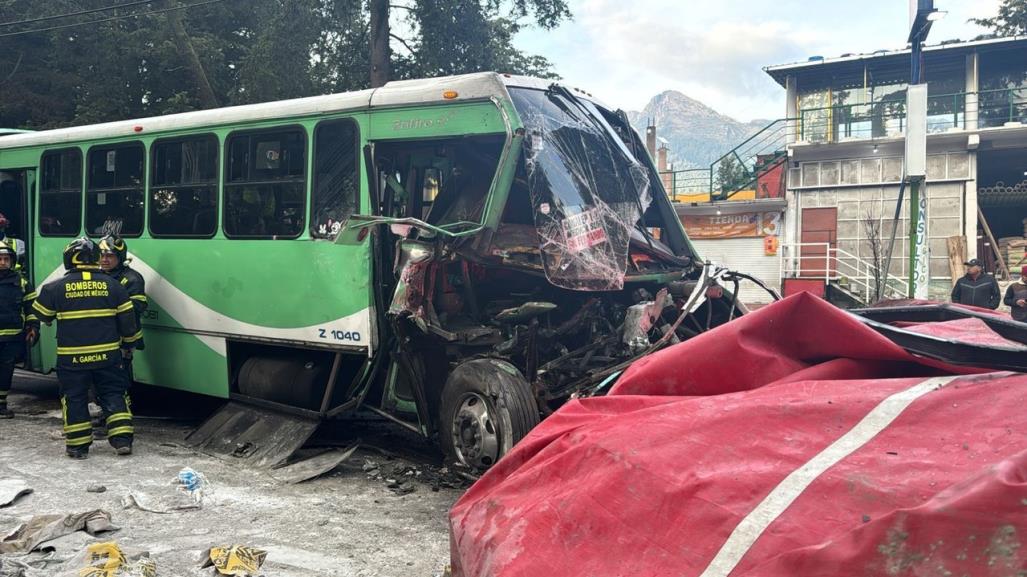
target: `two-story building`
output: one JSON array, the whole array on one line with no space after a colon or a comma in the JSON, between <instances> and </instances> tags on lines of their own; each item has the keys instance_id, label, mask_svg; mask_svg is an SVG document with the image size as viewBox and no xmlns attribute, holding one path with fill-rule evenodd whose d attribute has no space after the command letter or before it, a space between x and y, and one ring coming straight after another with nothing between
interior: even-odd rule
<instances>
[{"instance_id":1,"label":"two-story building","mask_svg":"<svg viewBox=\"0 0 1027 577\"><path fill-rule=\"evenodd\" d=\"M906 125L906 91L910 78L910 49L812 58L807 61L766 67L765 71L786 90L787 159L786 204L781 241L786 260L804 253L806 258L792 259L792 276L815 276L830 267L839 278L875 262L889 234L903 172L904 133ZM931 295L939 298L951 288L950 237L965 237L967 257L986 260L990 273L998 268L996 257L985 231L985 224L1001 247L1003 259L1018 272L1023 250L1027 212L1027 36L944 43L923 48L923 67L928 87L926 217ZM904 279L908 270L908 193L889 272ZM818 244L838 260L826 268Z\"/></svg>"}]
</instances>

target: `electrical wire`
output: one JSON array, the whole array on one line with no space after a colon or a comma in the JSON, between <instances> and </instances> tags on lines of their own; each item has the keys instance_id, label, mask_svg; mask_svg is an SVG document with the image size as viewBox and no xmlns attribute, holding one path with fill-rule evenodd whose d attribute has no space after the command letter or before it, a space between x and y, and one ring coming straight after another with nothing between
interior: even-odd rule
<instances>
[{"instance_id":1,"label":"electrical wire","mask_svg":"<svg viewBox=\"0 0 1027 577\"><path fill-rule=\"evenodd\" d=\"M0 38L15 36L33 33L51 31L92 24L104 23L123 19L164 13L178 10L182 10L222 2L226 0L207 0L187 5L136 13L132 14L99 19L76 23L55 26L22 31L0 34Z\"/></svg>"},{"instance_id":2,"label":"electrical wire","mask_svg":"<svg viewBox=\"0 0 1027 577\"><path fill-rule=\"evenodd\" d=\"M12 26L46 21L78 16L128 7L151 3L155 0L135 0L137 1L128 2L124 4L84 10L76 12L40 17L18 21L0 23L0 27Z\"/></svg>"}]
</instances>

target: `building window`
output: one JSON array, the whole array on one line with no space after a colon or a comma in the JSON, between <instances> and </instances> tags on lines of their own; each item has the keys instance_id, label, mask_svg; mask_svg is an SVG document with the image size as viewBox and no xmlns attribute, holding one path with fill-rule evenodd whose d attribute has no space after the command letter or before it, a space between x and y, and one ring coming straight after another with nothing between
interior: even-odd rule
<instances>
[{"instance_id":1,"label":"building window","mask_svg":"<svg viewBox=\"0 0 1027 577\"><path fill-rule=\"evenodd\" d=\"M151 148L151 182L149 208L149 230L154 237L210 237L216 233L217 221L218 139L213 135L204 135L182 139L158 141Z\"/></svg>"},{"instance_id":2,"label":"building window","mask_svg":"<svg viewBox=\"0 0 1027 577\"><path fill-rule=\"evenodd\" d=\"M233 134L228 137L224 192L224 228L226 236L237 238L269 239L282 238L294 238L300 235L304 227L305 215L305 160L306 138L303 130L297 128Z\"/></svg>"},{"instance_id":3,"label":"building window","mask_svg":"<svg viewBox=\"0 0 1027 577\"><path fill-rule=\"evenodd\" d=\"M93 147L88 152L86 203L86 232L94 237L112 233L127 237L139 236L142 232L144 196L143 189L144 159L145 152L142 143L135 142L110 146Z\"/></svg>"},{"instance_id":4,"label":"building window","mask_svg":"<svg viewBox=\"0 0 1027 577\"><path fill-rule=\"evenodd\" d=\"M79 235L82 212L82 157L79 149L68 149L57 151L49 151L44 154L41 161L41 174L39 194L39 231L42 236L62 236L73 237Z\"/></svg>"},{"instance_id":5,"label":"building window","mask_svg":"<svg viewBox=\"0 0 1027 577\"><path fill-rule=\"evenodd\" d=\"M1016 122L1027 123L1027 64L1024 59L1022 49L983 51L979 57L979 124L980 128L1004 126L1008 122Z\"/></svg>"},{"instance_id":6,"label":"building window","mask_svg":"<svg viewBox=\"0 0 1027 577\"><path fill-rule=\"evenodd\" d=\"M316 127L314 141L314 174L311 204L311 234L312 238L334 239L342 225L350 215L359 210L359 148L357 123L351 119L324 121Z\"/></svg>"}]
</instances>

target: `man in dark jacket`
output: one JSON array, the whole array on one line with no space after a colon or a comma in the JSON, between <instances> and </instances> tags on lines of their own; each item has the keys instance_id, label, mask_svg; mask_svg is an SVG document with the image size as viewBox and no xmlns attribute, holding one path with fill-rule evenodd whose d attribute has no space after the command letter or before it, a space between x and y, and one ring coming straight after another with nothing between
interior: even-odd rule
<instances>
[{"instance_id":1,"label":"man in dark jacket","mask_svg":"<svg viewBox=\"0 0 1027 577\"><path fill-rule=\"evenodd\" d=\"M1020 281L1010 284L1007 288L1003 302L1010 307L1012 319L1021 322L1027 322L1027 265L1024 265L1021 270L1021 276Z\"/></svg>"},{"instance_id":2,"label":"man in dark jacket","mask_svg":"<svg viewBox=\"0 0 1027 577\"><path fill-rule=\"evenodd\" d=\"M992 275L985 274L980 263L976 258L964 263L968 268L967 273L955 283L951 295L951 301L955 303L996 310L999 304L1001 295L998 283Z\"/></svg>"}]
</instances>

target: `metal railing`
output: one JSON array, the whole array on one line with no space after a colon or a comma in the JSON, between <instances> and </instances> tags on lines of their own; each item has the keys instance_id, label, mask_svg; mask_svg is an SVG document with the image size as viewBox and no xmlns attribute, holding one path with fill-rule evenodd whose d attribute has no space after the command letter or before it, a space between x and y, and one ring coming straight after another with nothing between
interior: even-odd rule
<instances>
[{"instance_id":1,"label":"metal railing","mask_svg":"<svg viewBox=\"0 0 1027 577\"><path fill-rule=\"evenodd\" d=\"M885 277L879 276L880 267L853 254L832 246L828 243L795 243L780 245L780 278L824 279L825 284L835 284L847 290L865 303L869 304L882 300L907 298L907 280L890 274ZM881 294L878 295L878 284L883 280Z\"/></svg>"},{"instance_id":2,"label":"metal railing","mask_svg":"<svg viewBox=\"0 0 1027 577\"><path fill-rule=\"evenodd\" d=\"M906 126L906 105L903 92L893 94L899 98L867 103L802 109L799 116L799 141L815 143L831 143L903 136ZM1010 123L1027 124L1027 88L1011 88L976 92L966 92L929 96L927 102L927 133L940 133L955 129L962 130L1000 127Z\"/></svg>"},{"instance_id":3,"label":"metal railing","mask_svg":"<svg viewBox=\"0 0 1027 577\"><path fill-rule=\"evenodd\" d=\"M787 145L795 136L799 122L797 118L775 120L714 161L709 168L686 169L661 173L670 180L668 193L675 201L701 194L706 196L702 201L726 200L738 192L756 185L761 176L785 162ZM765 196L772 197L783 196L783 185L780 190L770 190Z\"/></svg>"}]
</instances>

